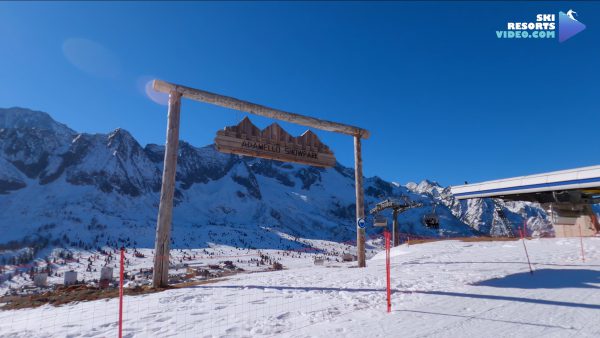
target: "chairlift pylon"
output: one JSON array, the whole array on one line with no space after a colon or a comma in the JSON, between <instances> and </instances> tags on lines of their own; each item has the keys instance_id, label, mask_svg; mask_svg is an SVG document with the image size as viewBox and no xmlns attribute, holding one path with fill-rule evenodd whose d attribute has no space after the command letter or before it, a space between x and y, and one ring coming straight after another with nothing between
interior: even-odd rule
<instances>
[{"instance_id":1,"label":"chairlift pylon","mask_svg":"<svg viewBox=\"0 0 600 338\"><path fill-rule=\"evenodd\" d=\"M402 196L403 202L398 201L388 198L376 204L375 207L370 210L369 213L374 216L374 226L387 227L387 219L379 213L387 209L392 209L393 220L392 225L392 230L393 246L397 246L399 242L398 222L397 219L398 214L403 212L409 209L419 207L423 204L413 202L405 196Z\"/></svg>"}]
</instances>

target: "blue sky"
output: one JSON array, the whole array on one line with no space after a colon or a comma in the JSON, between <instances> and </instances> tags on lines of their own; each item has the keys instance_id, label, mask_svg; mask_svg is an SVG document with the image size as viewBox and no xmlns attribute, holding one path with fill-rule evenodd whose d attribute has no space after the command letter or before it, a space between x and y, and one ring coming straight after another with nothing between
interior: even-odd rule
<instances>
[{"instance_id":1,"label":"blue sky","mask_svg":"<svg viewBox=\"0 0 600 338\"><path fill-rule=\"evenodd\" d=\"M427 178L451 185L600 163L596 133L600 125L600 3L568 2L489 2L485 3L415 2L202 3L118 2L74 3L0 3L0 107L21 106L45 111L77 131L105 133L118 127L126 128L142 143L165 143L166 108L150 100L144 91L144 84L153 77L236 97L285 110L365 127L373 136L363 143L365 174L403 183ZM574 9L588 29L562 44L555 40L505 40L496 38L496 30L505 29L507 21L534 21L537 13L556 13ZM181 138L199 147L211 143L217 130L244 117L241 113L187 100L183 102ZM317 131L344 165L353 166L352 137ZM306 128L281 123L291 134L300 134ZM262 128L271 121L249 116Z\"/></svg>"}]
</instances>

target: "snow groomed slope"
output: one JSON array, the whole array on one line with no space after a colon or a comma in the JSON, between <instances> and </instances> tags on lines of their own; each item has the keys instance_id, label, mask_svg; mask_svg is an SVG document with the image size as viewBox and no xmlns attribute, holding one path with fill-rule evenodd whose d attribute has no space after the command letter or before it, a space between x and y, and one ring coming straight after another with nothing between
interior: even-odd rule
<instances>
[{"instance_id":1,"label":"snow groomed slope","mask_svg":"<svg viewBox=\"0 0 600 338\"><path fill-rule=\"evenodd\" d=\"M521 242L516 241L482 242L444 241L393 248L392 255L392 313L386 313L385 296L385 261L379 254L372 258L365 269L352 268L352 263L328 262L321 266L314 265L310 253L299 259L285 261L286 270L262 273L240 274L212 283L170 290L149 295L125 297L124 334L130 337L166 336L179 337L217 337L232 336L257 337L481 337L482 333L501 337L598 337L600 333L600 263L600 238L585 238L584 243L586 262L581 262L579 239L544 239L528 240L527 244L535 272L530 276ZM117 299L72 304L58 307L47 305L36 309L0 311L0 337L38 337L78 335L111 336L115 334Z\"/></svg>"}]
</instances>

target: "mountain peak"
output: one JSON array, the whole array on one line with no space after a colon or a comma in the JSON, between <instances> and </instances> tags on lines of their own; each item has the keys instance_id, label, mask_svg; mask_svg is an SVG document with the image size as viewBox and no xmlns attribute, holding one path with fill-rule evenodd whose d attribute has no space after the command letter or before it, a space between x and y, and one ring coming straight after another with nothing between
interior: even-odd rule
<instances>
[{"instance_id":1,"label":"mountain peak","mask_svg":"<svg viewBox=\"0 0 600 338\"><path fill-rule=\"evenodd\" d=\"M436 181L432 181L427 179L423 179L419 184L419 186L425 186L442 187Z\"/></svg>"},{"instance_id":2,"label":"mountain peak","mask_svg":"<svg viewBox=\"0 0 600 338\"><path fill-rule=\"evenodd\" d=\"M425 193L436 195L436 196L443 190L441 186L435 181L425 179L420 182L421 183L416 184L415 182L410 182L406 184L406 187L410 190L414 192L422 194Z\"/></svg>"},{"instance_id":3,"label":"mountain peak","mask_svg":"<svg viewBox=\"0 0 600 338\"><path fill-rule=\"evenodd\" d=\"M31 129L36 128L42 130L46 130L65 135L73 135L77 133L69 128L67 126L52 119L49 114L41 111L36 111L25 108L17 107L13 107L11 108L0 108L0 128L13 129Z\"/></svg>"},{"instance_id":4,"label":"mountain peak","mask_svg":"<svg viewBox=\"0 0 600 338\"><path fill-rule=\"evenodd\" d=\"M132 141L135 140L133 136L126 130L121 128L116 128L116 129L108 134L108 138L110 142L111 141L115 139Z\"/></svg>"}]
</instances>

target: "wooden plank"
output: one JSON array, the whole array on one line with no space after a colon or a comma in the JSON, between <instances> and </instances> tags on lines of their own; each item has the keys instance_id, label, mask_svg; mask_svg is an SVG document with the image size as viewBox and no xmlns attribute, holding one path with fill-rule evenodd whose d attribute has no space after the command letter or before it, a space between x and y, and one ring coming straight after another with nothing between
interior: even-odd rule
<instances>
[{"instance_id":1,"label":"wooden plank","mask_svg":"<svg viewBox=\"0 0 600 338\"><path fill-rule=\"evenodd\" d=\"M364 219L364 204L363 181L362 163L361 142L361 138L358 136L354 136L355 177L356 208L356 219ZM358 228L358 221L357 223L357 251L358 267L366 267L365 242L365 229Z\"/></svg>"},{"instance_id":2,"label":"wooden plank","mask_svg":"<svg viewBox=\"0 0 600 338\"><path fill-rule=\"evenodd\" d=\"M319 119L288 112L268 107L226 96L184 86L170 83L159 80L154 80L153 87L156 91L167 93L174 91L180 93L183 97L215 105L266 117L302 125L328 131L341 133L366 139L370 136L369 132L364 129L344 124Z\"/></svg>"},{"instance_id":3,"label":"wooden plank","mask_svg":"<svg viewBox=\"0 0 600 338\"><path fill-rule=\"evenodd\" d=\"M164 165L160 198L159 210L157 220L157 226L155 246L153 282L153 286L156 288L168 286L169 255L172 217L173 201L175 186L176 169L179 137L180 114L181 94L177 92L173 91L169 97L167 136L164 159Z\"/></svg>"}]
</instances>

